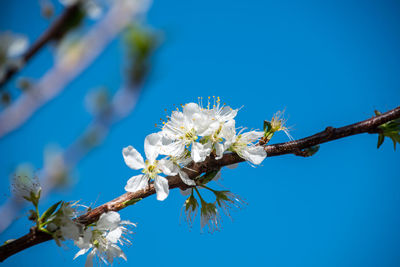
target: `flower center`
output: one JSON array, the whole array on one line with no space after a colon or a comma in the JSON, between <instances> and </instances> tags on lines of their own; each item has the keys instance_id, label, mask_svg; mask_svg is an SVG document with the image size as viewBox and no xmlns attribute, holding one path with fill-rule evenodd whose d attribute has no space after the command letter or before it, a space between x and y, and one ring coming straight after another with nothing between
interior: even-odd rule
<instances>
[{"instance_id":1,"label":"flower center","mask_svg":"<svg viewBox=\"0 0 400 267\"><path fill-rule=\"evenodd\" d=\"M189 130L191 131L186 131L184 135L179 138L182 139L186 141L188 143L190 143L196 141L198 138L196 134L194 129Z\"/></svg>"},{"instance_id":2,"label":"flower center","mask_svg":"<svg viewBox=\"0 0 400 267\"><path fill-rule=\"evenodd\" d=\"M153 178L159 174L160 172L161 174L161 170L159 170L157 166L158 162L157 160L152 164L149 163L147 159L145 163L146 167L145 167L142 172L148 175L152 178Z\"/></svg>"}]
</instances>

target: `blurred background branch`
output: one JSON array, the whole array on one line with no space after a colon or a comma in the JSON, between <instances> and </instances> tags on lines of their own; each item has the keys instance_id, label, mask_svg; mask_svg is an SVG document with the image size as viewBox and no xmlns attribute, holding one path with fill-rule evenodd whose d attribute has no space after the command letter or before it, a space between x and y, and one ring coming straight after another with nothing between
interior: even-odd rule
<instances>
[{"instance_id":1,"label":"blurred background branch","mask_svg":"<svg viewBox=\"0 0 400 267\"><path fill-rule=\"evenodd\" d=\"M24 54L21 59L22 61L22 65L20 69L15 66L11 66L6 69L3 76L0 79L0 91L5 89L5 85L25 64L41 49L50 41L56 39L60 39L61 36L67 32L68 26L76 25L76 22L71 25L71 21L77 21L73 19L79 17L81 12L81 6L78 2L66 8L63 12L50 26L46 31L42 33L38 39L34 42Z\"/></svg>"},{"instance_id":2,"label":"blurred background branch","mask_svg":"<svg viewBox=\"0 0 400 267\"><path fill-rule=\"evenodd\" d=\"M133 17L141 15L147 8L146 1L127 1L116 1L103 19L99 22L86 34L78 41L67 48L59 57L55 66L44 75L37 84L36 84L9 106L4 109L0 114L0 139L19 127L31 117L37 109L56 96L64 89L66 85L80 74L101 52L112 39L125 27L130 23Z\"/></svg>"},{"instance_id":3,"label":"blurred background branch","mask_svg":"<svg viewBox=\"0 0 400 267\"><path fill-rule=\"evenodd\" d=\"M95 29L88 38L80 42L88 49L93 48L92 42L96 42L97 54L110 39L116 35L121 29L125 28L124 41L127 55L126 60L127 65L125 83L114 94L110 99L107 90L101 89L91 93L87 99L88 108L94 116L92 121L76 141L63 151L58 151L46 159L43 167L37 174L43 186L42 197L44 197L55 188L66 182L69 174L80 161L84 157L94 148L102 143L107 136L112 126L131 113L135 106L145 79L150 69L150 59L153 51L157 45L156 33L135 24L129 25L131 21L131 16L137 14L144 7L136 6L127 6L131 9L126 11L126 6L119 4L111 10L105 21ZM0 215L2 219L0 223L0 234L16 219L24 205L21 199L11 196L0 208ZM72 79L71 72L75 73L71 68L56 75L67 75L63 85ZM92 57L86 54L84 60L93 60L94 55L92 50ZM120 17L121 9L125 9L125 17ZM77 67L78 61L69 67ZM20 103L19 109L27 108ZM51 82L46 88L50 89ZM39 90L44 87L35 87ZM97 42L97 38L103 39ZM81 70L85 66L80 66Z\"/></svg>"}]
</instances>

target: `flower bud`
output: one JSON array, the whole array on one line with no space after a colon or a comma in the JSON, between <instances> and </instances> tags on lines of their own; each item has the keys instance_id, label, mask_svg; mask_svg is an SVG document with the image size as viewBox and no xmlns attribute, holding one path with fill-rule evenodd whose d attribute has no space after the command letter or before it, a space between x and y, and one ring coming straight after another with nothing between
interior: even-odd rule
<instances>
[{"instance_id":1,"label":"flower bud","mask_svg":"<svg viewBox=\"0 0 400 267\"><path fill-rule=\"evenodd\" d=\"M34 205L36 205L40 197L41 187L38 178L33 173L32 168L26 165L22 165L18 167L16 174L15 173L12 185L13 191L15 195L23 198L29 201L33 202Z\"/></svg>"}]
</instances>

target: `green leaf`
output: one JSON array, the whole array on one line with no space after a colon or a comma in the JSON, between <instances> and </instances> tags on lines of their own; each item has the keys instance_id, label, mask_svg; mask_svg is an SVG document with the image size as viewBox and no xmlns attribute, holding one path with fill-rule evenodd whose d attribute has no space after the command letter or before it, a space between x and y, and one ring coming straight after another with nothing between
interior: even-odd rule
<instances>
[{"instance_id":1,"label":"green leaf","mask_svg":"<svg viewBox=\"0 0 400 267\"><path fill-rule=\"evenodd\" d=\"M384 141L384 135L383 134L379 134L378 139L377 147L379 150L379 148L382 144Z\"/></svg>"},{"instance_id":2,"label":"green leaf","mask_svg":"<svg viewBox=\"0 0 400 267\"><path fill-rule=\"evenodd\" d=\"M271 122L264 120L264 124L263 126L264 132L268 132L270 131L272 127Z\"/></svg>"},{"instance_id":3,"label":"green leaf","mask_svg":"<svg viewBox=\"0 0 400 267\"><path fill-rule=\"evenodd\" d=\"M388 137L392 140L394 148L395 151L397 143L400 143L400 119L396 119L391 121L389 121L377 127L381 130L380 131L378 138L378 142L377 147L379 148L382 144L384 141L384 137Z\"/></svg>"},{"instance_id":4,"label":"green leaf","mask_svg":"<svg viewBox=\"0 0 400 267\"><path fill-rule=\"evenodd\" d=\"M54 204L44 212L40 218L40 221L43 223L47 221L48 219L55 211L62 202L63 201L60 201Z\"/></svg>"}]
</instances>

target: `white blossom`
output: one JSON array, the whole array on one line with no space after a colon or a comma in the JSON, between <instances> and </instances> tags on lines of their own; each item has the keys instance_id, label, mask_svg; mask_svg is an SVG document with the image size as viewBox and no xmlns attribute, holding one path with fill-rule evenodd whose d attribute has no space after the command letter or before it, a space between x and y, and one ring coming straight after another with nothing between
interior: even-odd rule
<instances>
[{"instance_id":1,"label":"white blossom","mask_svg":"<svg viewBox=\"0 0 400 267\"><path fill-rule=\"evenodd\" d=\"M162 129L162 134L164 137L162 154L169 155L175 157L180 157L185 153L185 149L190 149L192 158L194 162L199 162L204 161L207 156L211 153L211 148L210 144L203 144L199 142L199 136L203 136L208 133L210 124L209 116L195 103L188 103L183 107L183 111L173 111L172 114L167 123L165 123Z\"/></svg>"},{"instance_id":2,"label":"white blossom","mask_svg":"<svg viewBox=\"0 0 400 267\"><path fill-rule=\"evenodd\" d=\"M265 151L263 146L256 145L255 142L263 136L264 132L254 131L243 133L239 133L237 136L233 131L231 137L227 139L224 145L226 149L228 149L233 152L237 153L240 157L252 163L252 164L259 165L264 160L267 155Z\"/></svg>"},{"instance_id":3,"label":"white blossom","mask_svg":"<svg viewBox=\"0 0 400 267\"><path fill-rule=\"evenodd\" d=\"M139 152L131 146L125 147L122 152L126 164L131 168L137 170L142 169L143 174L134 176L129 179L124 189L129 192L135 192L148 186L150 179L154 179L154 185L157 195L157 199L161 201L167 198L169 193L169 189L168 180L158 174L162 173L169 175L176 175L175 169L171 167L171 162L165 159L160 160L156 160L159 154L161 147L161 136L157 132L146 136L144 146L147 159L145 162Z\"/></svg>"},{"instance_id":4,"label":"white blossom","mask_svg":"<svg viewBox=\"0 0 400 267\"><path fill-rule=\"evenodd\" d=\"M85 265L85 267L93 266L94 257L97 256L100 260L106 264L112 264L115 258L122 258L127 261L126 255L118 245L122 245L127 243L130 244L130 241L126 238L125 234L130 232L127 227L136 225L128 221L122 221L118 212L111 211L101 215L99 219L94 227L88 227L83 233L74 243L81 249L76 254L74 258L89 252Z\"/></svg>"},{"instance_id":5,"label":"white blossom","mask_svg":"<svg viewBox=\"0 0 400 267\"><path fill-rule=\"evenodd\" d=\"M62 202L61 206L57 212L49 219L50 223L48 225L46 229L55 234L53 236L57 244L60 245L60 241L70 240L78 240L83 229L83 225L76 222L73 219L79 215L77 208L81 206L76 203L66 202Z\"/></svg>"}]
</instances>

